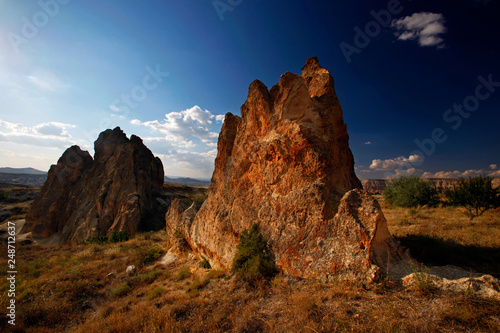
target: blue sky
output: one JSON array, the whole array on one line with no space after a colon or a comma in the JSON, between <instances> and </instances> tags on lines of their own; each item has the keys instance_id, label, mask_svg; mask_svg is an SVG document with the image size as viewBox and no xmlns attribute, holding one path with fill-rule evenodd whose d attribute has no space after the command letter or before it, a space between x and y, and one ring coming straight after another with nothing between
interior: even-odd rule
<instances>
[{"instance_id":1,"label":"blue sky","mask_svg":"<svg viewBox=\"0 0 500 333\"><path fill-rule=\"evenodd\" d=\"M225 112L237 114L246 97L249 84L256 78L271 88L286 71L298 73L308 57L315 56L333 75L347 126L359 178L383 178L414 172L430 177L454 177L481 174L500 176L500 132L498 128L500 117L500 29L499 24L500 4L497 0L429 1L354 1L337 4L330 1L186 0L139 1L135 0L39 0L0 0L0 166L29 167L47 171L67 147L76 144L93 153L93 142L102 130L119 126L129 135L139 135L154 154L162 158L166 175L211 178L218 136Z\"/></svg>"}]
</instances>

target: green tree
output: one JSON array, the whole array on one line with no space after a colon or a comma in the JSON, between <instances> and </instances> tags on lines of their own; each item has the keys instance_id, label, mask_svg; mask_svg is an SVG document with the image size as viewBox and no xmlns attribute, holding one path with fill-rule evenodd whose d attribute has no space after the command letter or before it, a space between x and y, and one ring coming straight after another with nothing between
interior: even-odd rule
<instances>
[{"instance_id":1,"label":"green tree","mask_svg":"<svg viewBox=\"0 0 500 333\"><path fill-rule=\"evenodd\" d=\"M430 185L430 183L422 179L417 175L411 175L407 176L400 176L389 182L383 192L383 198L389 203L396 206L409 208L426 205L435 205L438 203L436 190Z\"/></svg>"},{"instance_id":2,"label":"green tree","mask_svg":"<svg viewBox=\"0 0 500 333\"><path fill-rule=\"evenodd\" d=\"M479 176L480 177L472 177L468 179L460 178L457 185L456 184L452 190L446 190L445 194L450 204L465 208L465 214L470 217L471 220L481 215L490 208L495 208L500 206L499 190L492 187L492 178Z\"/></svg>"},{"instance_id":3,"label":"green tree","mask_svg":"<svg viewBox=\"0 0 500 333\"><path fill-rule=\"evenodd\" d=\"M257 225L253 224L251 228L242 232L240 235L240 242L238 246L238 250L233 260L232 270L239 279L253 285L259 280L273 277L277 272L273 255L269 249L266 241L260 232Z\"/></svg>"}]
</instances>

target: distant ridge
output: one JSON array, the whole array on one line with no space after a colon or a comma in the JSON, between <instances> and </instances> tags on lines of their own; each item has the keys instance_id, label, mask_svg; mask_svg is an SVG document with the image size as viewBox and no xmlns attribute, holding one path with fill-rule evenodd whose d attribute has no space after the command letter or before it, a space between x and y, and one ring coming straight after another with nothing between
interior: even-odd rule
<instances>
[{"instance_id":1,"label":"distant ridge","mask_svg":"<svg viewBox=\"0 0 500 333\"><path fill-rule=\"evenodd\" d=\"M193 186L206 187L210 186L210 181L206 180L202 180L190 178L172 178L165 176L164 179L164 183L167 184L174 185L189 186Z\"/></svg>"},{"instance_id":2,"label":"distant ridge","mask_svg":"<svg viewBox=\"0 0 500 333\"><path fill-rule=\"evenodd\" d=\"M5 167L1 167L0 169L0 173L17 174L21 174L40 175L46 175L47 173L48 172L41 171L30 167L26 168L15 168Z\"/></svg>"}]
</instances>

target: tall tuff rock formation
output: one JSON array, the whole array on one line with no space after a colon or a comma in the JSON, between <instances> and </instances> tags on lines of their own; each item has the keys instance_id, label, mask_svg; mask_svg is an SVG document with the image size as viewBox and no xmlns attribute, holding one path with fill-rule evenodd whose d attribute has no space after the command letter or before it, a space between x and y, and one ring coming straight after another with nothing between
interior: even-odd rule
<instances>
[{"instance_id":1,"label":"tall tuff rock formation","mask_svg":"<svg viewBox=\"0 0 500 333\"><path fill-rule=\"evenodd\" d=\"M139 137L132 135L129 140L119 127L107 130L101 133L95 143L95 159L91 157L87 151L83 151L77 146L73 146L66 150L57 163L51 167L46 181L39 194L34 201L26 219L27 228L32 230L32 238L43 243L52 244L73 243L91 238L96 235L125 230L132 234L141 229L148 230L161 227L166 205L162 198L164 173L161 161L152 154Z\"/></svg>"},{"instance_id":2,"label":"tall tuff rock formation","mask_svg":"<svg viewBox=\"0 0 500 333\"><path fill-rule=\"evenodd\" d=\"M377 202L361 190L361 184L354 172L354 160L348 144L348 136L340 104L334 89L334 81L328 71L320 66L316 58L309 58L300 75L287 72L281 76L280 82L269 90L261 81L254 81L250 86L247 100L241 108L241 118L227 113L218 141L218 152L208 198L194 219L185 219L178 223L167 220L167 230L181 229L192 249L208 259L213 266L230 270L241 232L256 222L269 243L279 267L288 273L297 276L329 280L336 276L373 280L381 270L385 270L388 260L398 259L397 248L388 231L386 221Z\"/></svg>"}]
</instances>

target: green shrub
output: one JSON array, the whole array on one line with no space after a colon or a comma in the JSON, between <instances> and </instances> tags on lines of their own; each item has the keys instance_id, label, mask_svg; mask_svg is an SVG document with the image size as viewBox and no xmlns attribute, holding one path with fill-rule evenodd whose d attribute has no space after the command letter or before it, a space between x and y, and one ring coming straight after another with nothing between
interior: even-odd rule
<instances>
[{"instance_id":1,"label":"green shrub","mask_svg":"<svg viewBox=\"0 0 500 333\"><path fill-rule=\"evenodd\" d=\"M184 280L185 279L190 276L191 276L191 273L189 269L188 268L184 268L180 270L175 279L178 281Z\"/></svg>"},{"instance_id":2,"label":"green shrub","mask_svg":"<svg viewBox=\"0 0 500 333\"><path fill-rule=\"evenodd\" d=\"M86 242L89 244L103 244L108 243L108 237L105 235L99 235L95 236Z\"/></svg>"},{"instance_id":3,"label":"green shrub","mask_svg":"<svg viewBox=\"0 0 500 333\"><path fill-rule=\"evenodd\" d=\"M411 175L409 176L400 176L392 180L383 191L384 199L389 203L395 206L404 207L408 208L426 205L434 206L438 203L436 190L426 181L421 179L418 175Z\"/></svg>"},{"instance_id":4,"label":"green shrub","mask_svg":"<svg viewBox=\"0 0 500 333\"><path fill-rule=\"evenodd\" d=\"M109 242L111 243L115 243L122 242L129 240L130 236L130 235L128 231L118 231L120 232L113 231L109 238Z\"/></svg>"},{"instance_id":5,"label":"green shrub","mask_svg":"<svg viewBox=\"0 0 500 333\"><path fill-rule=\"evenodd\" d=\"M139 258L139 265L143 266L151 263L157 260L162 256L163 252L163 250L157 247L152 247Z\"/></svg>"},{"instance_id":6,"label":"green shrub","mask_svg":"<svg viewBox=\"0 0 500 333\"><path fill-rule=\"evenodd\" d=\"M239 279L251 285L255 285L257 281L273 277L277 272L273 256L268 247L266 241L261 234L256 224L253 224L251 228L242 232L240 236L240 242L238 246L238 250L233 260L232 270Z\"/></svg>"},{"instance_id":7,"label":"green shrub","mask_svg":"<svg viewBox=\"0 0 500 333\"><path fill-rule=\"evenodd\" d=\"M113 296L121 297L127 294L131 291L131 287L127 284L122 284L115 287L110 290L110 294Z\"/></svg>"},{"instance_id":8,"label":"green shrub","mask_svg":"<svg viewBox=\"0 0 500 333\"><path fill-rule=\"evenodd\" d=\"M153 270L144 275L140 276L140 284L149 283L153 282L158 276L159 274L159 272L155 270Z\"/></svg>"},{"instance_id":9,"label":"green shrub","mask_svg":"<svg viewBox=\"0 0 500 333\"><path fill-rule=\"evenodd\" d=\"M198 295L201 290L202 289L208 284L209 280L207 279L198 279L194 281L186 288L186 292L189 296L193 297Z\"/></svg>"},{"instance_id":10,"label":"green shrub","mask_svg":"<svg viewBox=\"0 0 500 333\"><path fill-rule=\"evenodd\" d=\"M211 266L209 262L206 258L202 257L202 261L199 263L199 267L202 268L207 269L211 269Z\"/></svg>"},{"instance_id":11,"label":"green shrub","mask_svg":"<svg viewBox=\"0 0 500 333\"><path fill-rule=\"evenodd\" d=\"M156 297L165 292L166 289L162 287L156 287L156 288L152 290L149 292L148 293L146 297L149 299L152 299Z\"/></svg>"},{"instance_id":12,"label":"green shrub","mask_svg":"<svg viewBox=\"0 0 500 333\"><path fill-rule=\"evenodd\" d=\"M495 208L500 206L499 190L492 187L492 178L479 176L480 177L473 177L468 179L460 178L457 185L455 186L453 190L446 190L445 195L451 205L465 207L465 214L470 217L471 220L476 217L482 215L487 210L491 208Z\"/></svg>"}]
</instances>

